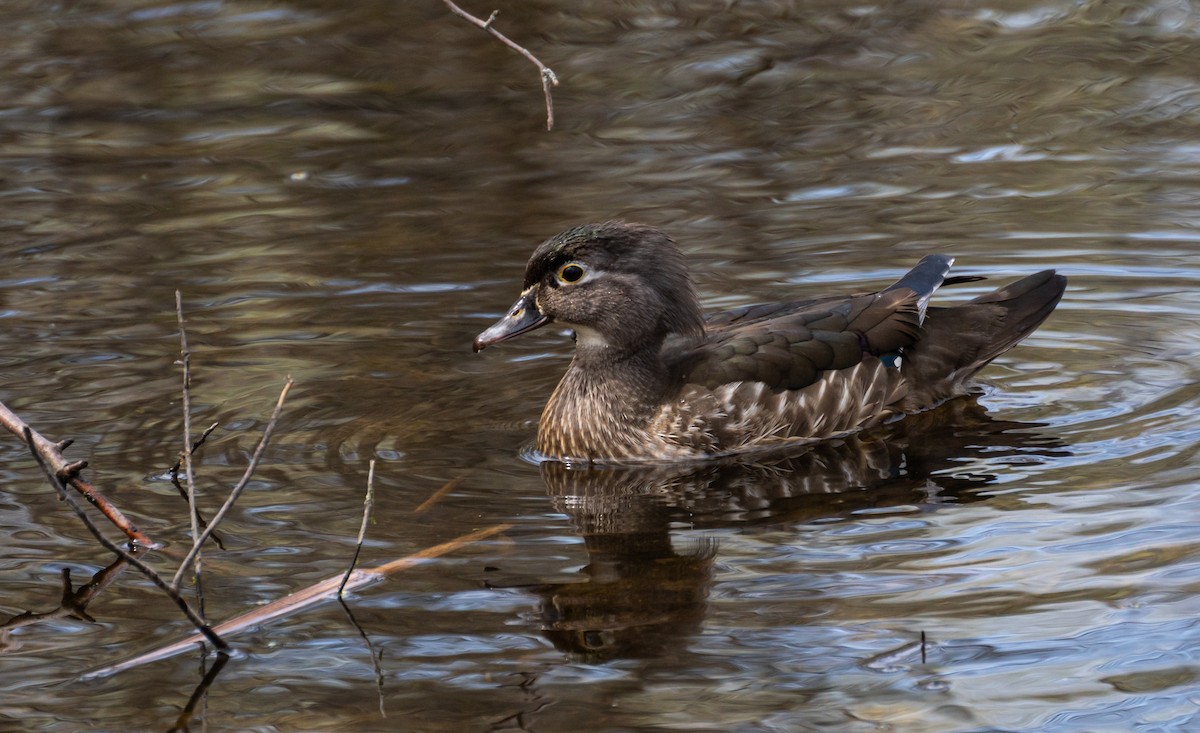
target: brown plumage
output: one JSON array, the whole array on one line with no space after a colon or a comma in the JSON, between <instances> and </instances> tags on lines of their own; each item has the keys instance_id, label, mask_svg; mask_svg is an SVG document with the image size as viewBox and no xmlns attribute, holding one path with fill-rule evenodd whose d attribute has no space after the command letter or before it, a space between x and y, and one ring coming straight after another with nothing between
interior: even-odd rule
<instances>
[{"instance_id":1,"label":"brown plumage","mask_svg":"<svg viewBox=\"0 0 1200 733\"><path fill-rule=\"evenodd\" d=\"M943 284L980 278L945 278L953 259L940 255L928 255L896 283L879 292L752 306L714 315L704 320L681 254L666 234L645 225L610 222L574 227L544 242L527 264L523 293L507 314L475 339L475 351L555 321L576 331L576 356L545 407L535 446L545 457L571 462L672 461L718 457L746 451L784 448L868 428L895 415L923 410L966 391L970 378L982 367L1037 328L1059 302L1067 280L1051 271L1040 272L964 304L949 308L926 307L931 294Z\"/></svg>"}]
</instances>

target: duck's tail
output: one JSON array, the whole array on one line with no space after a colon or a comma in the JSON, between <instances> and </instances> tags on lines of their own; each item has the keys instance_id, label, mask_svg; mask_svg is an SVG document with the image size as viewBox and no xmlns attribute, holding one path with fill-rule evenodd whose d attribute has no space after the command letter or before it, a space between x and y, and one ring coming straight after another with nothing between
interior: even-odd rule
<instances>
[{"instance_id":1,"label":"duck's tail","mask_svg":"<svg viewBox=\"0 0 1200 733\"><path fill-rule=\"evenodd\" d=\"M1045 269L959 306L927 308L920 341L904 350L903 370L911 388L905 411L915 411L928 408L948 399L965 393L971 377L992 360L1019 342L1041 325L1058 304L1065 290L1066 277Z\"/></svg>"},{"instance_id":2,"label":"duck's tail","mask_svg":"<svg viewBox=\"0 0 1200 733\"><path fill-rule=\"evenodd\" d=\"M917 296L918 323L924 323L929 299L938 288L945 284L946 276L954 262L954 258L944 255L936 254L923 257L916 266L895 283L884 289L883 293L899 290L912 290Z\"/></svg>"}]
</instances>

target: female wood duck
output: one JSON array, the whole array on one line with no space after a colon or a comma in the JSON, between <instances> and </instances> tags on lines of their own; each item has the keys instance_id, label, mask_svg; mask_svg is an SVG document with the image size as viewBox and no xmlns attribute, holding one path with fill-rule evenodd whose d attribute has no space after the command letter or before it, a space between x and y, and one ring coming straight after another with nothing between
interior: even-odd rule
<instances>
[{"instance_id":1,"label":"female wood duck","mask_svg":"<svg viewBox=\"0 0 1200 733\"><path fill-rule=\"evenodd\" d=\"M741 308L704 318L680 251L666 234L649 226L614 221L578 226L552 237L536 249L528 263L522 293L508 313L474 340L475 351L555 322L575 330L575 357L543 410L534 448L548 458L571 463L652 461L657 462L716 458L749 451L775 450L847 434L903 414L924 410L966 392L971 376L1037 328L1053 310L1064 292L1066 279L1047 269L953 308L926 307L932 294L940 285L982 279L974 277L946 278L953 258L929 254L897 282L877 293L831 296Z\"/></svg>"}]
</instances>

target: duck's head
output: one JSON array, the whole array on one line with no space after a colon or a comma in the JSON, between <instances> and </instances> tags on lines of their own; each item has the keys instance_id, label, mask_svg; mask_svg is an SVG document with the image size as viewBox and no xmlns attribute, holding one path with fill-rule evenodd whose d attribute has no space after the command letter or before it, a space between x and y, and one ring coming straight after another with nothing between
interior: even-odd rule
<instances>
[{"instance_id":1,"label":"duck's head","mask_svg":"<svg viewBox=\"0 0 1200 733\"><path fill-rule=\"evenodd\" d=\"M577 347L581 352L600 350L614 355L655 346L671 333L694 338L703 332L702 314L681 254L666 233L645 225L616 222L581 225L554 236L538 247L527 264L523 292L504 317L474 339L475 352L554 322L575 330Z\"/></svg>"}]
</instances>

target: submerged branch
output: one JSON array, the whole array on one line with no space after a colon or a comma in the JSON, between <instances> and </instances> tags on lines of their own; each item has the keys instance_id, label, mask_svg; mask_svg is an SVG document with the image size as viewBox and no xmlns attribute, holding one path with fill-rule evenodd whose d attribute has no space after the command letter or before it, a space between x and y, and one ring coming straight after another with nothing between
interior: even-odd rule
<instances>
[{"instance_id":1,"label":"submerged branch","mask_svg":"<svg viewBox=\"0 0 1200 733\"><path fill-rule=\"evenodd\" d=\"M14 629L57 619L70 618L95 623L94 619L87 612L88 604L114 582L128 564L123 558L118 558L110 565L94 574L89 582L76 589L73 586L69 568L63 568L61 572L62 591L59 607L52 611L39 613L28 611L17 615L0 624L0 637Z\"/></svg>"},{"instance_id":2,"label":"submerged branch","mask_svg":"<svg viewBox=\"0 0 1200 733\"><path fill-rule=\"evenodd\" d=\"M451 479L447 482L413 510L415 514L421 514L433 507L441 498L458 487L467 476L464 474Z\"/></svg>"},{"instance_id":3,"label":"submerged branch","mask_svg":"<svg viewBox=\"0 0 1200 733\"><path fill-rule=\"evenodd\" d=\"M513 525L504 523L482 529L373 568L353 571L344 587L342 574L324 580L215 626L212 631L228 636L249 628L259 626L277 618L301 611L326 600L337 598L340 588L354 590L383 580L386 576L412 567L509 529ZM170 657L192 648L205 639L199 635L194 635L174 643L84 675L84 679L103 677Z\"/></svg>"}]
</instances>

